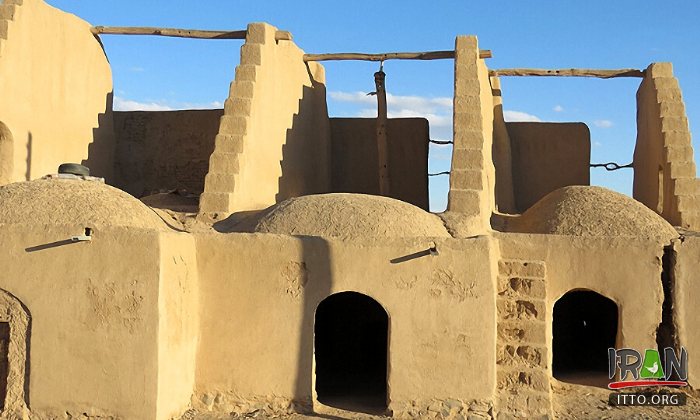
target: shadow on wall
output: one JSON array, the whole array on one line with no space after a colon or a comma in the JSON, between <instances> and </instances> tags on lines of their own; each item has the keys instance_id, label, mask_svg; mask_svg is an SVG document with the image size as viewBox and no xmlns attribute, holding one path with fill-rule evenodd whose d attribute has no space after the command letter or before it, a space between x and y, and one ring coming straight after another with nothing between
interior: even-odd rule
<instances>
[{"instance_id":1,"label":"shadow on wall","mask_svg":"<svg viewBox=\"0 0 700 420\"><path fill-rule=\"evenodd\" d=\"M314 79L307 62L307 71L313 87L304 86L302 97L299 101L298 111L293 117L292 127L287 130L285 143L282 148L281 175L278 182L278 192L275 198L278 203L290 198L304 195L326 193L330 191L330 124L328 116L326 100L326 86Z\"/></svg>"},{"instance_id":2,"label":"shadow on wall","mask_svg":"<svg viewBox=\"0 0 700 420\"><path fill-rule=\"evenodd\" d=\"M166 191L179 191L184 196L196 197L203 192L205 176L209 170L209 160L214 148L215 141L224 109L203 109L197 110L143 111L113 111L113 124L115 137L114 168L114 185L136 197L142 197Z\"/></svg>"},{"instance_id":3,"label":"shadow on wall","mask_svg":"<svg viewBox=\"0 0 700 420\"><path fill-rule=\"evenodd\" d=\"M28 135L27 144L26 149L27 147L26 158L26 168L25 179L28 181L32 180L31 179L31 172L32 158L33 136L31 132L29 132Z\"/></svg>"},{"instance_id":4,"label":"shadow on wall","mask_svg":"<svg viewBox=\"0 0 700 420\"><path fill-rule=\"evenodd\" d=\"M108 184L114 182L113 175L115 144L115 140L113 120L113 91L106 95L105 104L105 112L98 115L98 126L93 128L93 140L88 146L88 157L80 163L90 168L91 176L103 177Z\"/></svg>"},{"instance_id":5,"label":"shadow on wall","mask_svg":"<svg viewBox=\"0 0 700 420\"><path fill-rule=\"evenodd\" d=\"M305 285L303 289L302 321L299 346L299 356L294 398L302 412L312 412L314 391L313 387L314 367L313 359L314 355L314 325L316 308L321 301L332 293L333 273L331 267L331 253L329 244L325 239L318 237L303 237L302 242L302 256L306 271Z\"/></svg>"},{"instance_id":6,"label":"shadow on wall","mask_svg":"<svg viewBox=\"0 0 700 420\"><path fill-rule=\"evenodd\" d=\"M14 147L12 134L7 126L0 120L0 185L5 185L11 182L14 168Z\"/></svg>"}]
</instances>

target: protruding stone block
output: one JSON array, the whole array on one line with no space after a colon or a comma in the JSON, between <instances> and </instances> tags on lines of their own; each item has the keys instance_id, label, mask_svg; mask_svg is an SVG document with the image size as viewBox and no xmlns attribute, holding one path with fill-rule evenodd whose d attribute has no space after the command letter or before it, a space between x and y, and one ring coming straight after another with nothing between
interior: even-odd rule
<instances>
[{"instance_id":1,"label":"protruding stone block","mask_svg":"<svg viewBox=\"0 0 700 420\"><path fill-rule=\"evenodd\" d=\"M252 106L252 100L253 99L235 96L226 100L224 106L225 114L229 115L248 116L251 114Z\"/></svg>"},{"instance_id":2,"label":"protruding stone block","mask_svg":"<svg viewBox=\"0 0 700 420\"><path fill-rule=\"evenodd\" d=\"M481 212L481 195L479 191L475 190L457 190L451 188L448 198L448 209L452 211L459 212L469 216L479 216Z\"/></svg>"},{"instance_id":3,"label":"protruding stone block","mask_svg":"<svg viewBox=\"0 0 700 420\"><path fill-rule=\"evenodd\" d=\"M497 298L497 308L499 318L505 320L526 320L531 321L536 320L543 321L545 317L545 306L543 301L513 300L506 298Z\"/></svg>"},{"instance_id":4,"label":"protruding stone block","mask_svg":"<svg viewBox=\"0 0 700 420\"><path fill-rule=\"evenodd\" d=\"M255 65L247 64L242 64L236 67L235 81L248 81L255 82L257 79L257 74L259 67Z\"/></svg>"},{"instance_id":5,"label":"protruding stone block","mask_svg":"<svg viewBox=\"0 0 700 420\"><path fill-rule=\"evenodd\" d=\"M516 343L537 343L541 344L546 342L545 332L546 328L544 323L539 321L499 321L498 326L498 336L500 340Z\"/></svg>"},{"instance_id":6,"label":"protruding stone block","mask_svg":"<svg viewBox=\"0 0 700 420\"><path fill-rule=\"evenodd\" d=\"M259 44L255 44L245 43L241 48L241 57L240 62L247 65L258 65L258 66L262 64L263 50L263 45Z\"/></svg>"},{"instance_id":7,"label":"protruding stone block","mask_svg":"<svg viewBox=\"0 0 700 420\"><path fill-rule=\"evenodd\" d=\"M694 178L682 178L672 179L673 186L673 190L676 195L700 195L700 179Z\"/></svg>"},{"instance_id":8,"label":"protruding stone block","mask_svg":"<svg viewBox=\"0 0 700 420\"><path fill-rule=\"evenodd\" d=\"M681 131L683 132L688 131L688 119L684 116L675 116L671 117L661 117L661 126L662 132L677 131Z\"/></svg>"},{"instance_id":9,"label":"protruding stone block","mask_svg":"<svg viewBox=\"0 0 700 420\"><path fill-rule=\"evenodd\" d=\"M658 78L661 77L673 77L673 65L669 62L664 62L660 63L653 63L649 65L646 71L646 77Z\"/></svg>"},{"instance_id":10,"label":"protruding stone block","mask_svg":"<svg viewBox=\"0 0 700 420\"><path fill-rule=\"evenodd\" d=\"M205 178L205 190L215 192L233 192L235 185L235 174L219 173L215 173L209 172Z\"/></svg>"},{"instance_id":11,"label":"protruding stone block","mask_svg":"<svg viewBox=\"0 0 700 420\"><path fill-rule=\"evenodd\" d=\"M669 176L672 178L692 178L696 177L696 165L692 162L681 162L670 165L669 172Z\"/></svg>"},{"instance_id":12,"label":"protruding stone block","mask_svg":"<svg viewBox=\"0 0 700 420\"><path fill-rule=\"evenodd\" d=\"M464 129L455 132L454 137L454 149L482 149L485 141L483 132L480 130L471 130Z\"/></svg>"},{"instance_id":13,"label":"protruding stone block","mask_svg":"<svg viewBox=\"0 0 700 420\"><path fill-rule=\"evenodd\" d=\"M243 116L231 115L225 115L221 117L219 133L225 134L242 135L247 134L248 126L248 117Z\"/></svg>"},{"instance_id":14,"label":"protruding stone block","mask_svg":"<svg viewBox=\"0 0 700 420\"><path fill-rule=\"evenodd\" d=\"M254 94L255 83L250 81L234 81L231 85L229 95L231 97L237 96L236 97L252 98Z\"/></svg>"},{"instance_id":15,"label":"protruding stone block","mask_svg":"<svg viewBox=\"0 0 700 420\"><path fill-rule=\"evenodd\" d=\"M232 209L232 200L233 194L229 193L219 193L205 192L200 197L200 212L205 213L228 212L231 207Z\"/></svg>"},{"instance_id":16,"label":"protruding stone block","mask_svg":"<svg viewBox=\"0 0 700 420\"><path fill-rule=\"evenodd\" d=\"M546 273L545 263L541 261L506 260L499 260L499 274L506 276L515 277L519 276L528 277L537 277L544 278Z\"/></svg>"},{"instance_id":17,"label":"protruding stone block","mask_svg":"<svg viewBox=\"0 0 700 420\"><path fill-rule=\"evenodd\" d=\"M476 170L481 171L484 166L484 158L482 149L477 149L455 148L453 152L452 164L452 168L455 168L459 170ZM481 189L481 186L477 187Z\"/></svg>"},{"instance_id":18,"label":"protruding stone block","mask_svg":"<svg viewBox=\"0 0 700 420\"><path fill-rule=\"evenodd\" d=\"M471 189L476 190L483 189L483 174L481 170L460 170L452 169L450 174L451 182L455 189L461 189L466 190ZM453 169L455 166L453 163Z\"/></svg>"},{"instance_id":19,"label":"protruding stone block","mask_svg":"<svg viewBox=\"0 0 700 420\"><path fill-rule=\"evenodd\" d=\"M209 171L213 173L236 174L239 170L238 153L223 153L217 151L210 156Z\"/></svg>"},{"instance_id":20,"label":"protruding stone block","mask_svg":"<svg viewBox=\"0 0 700 420\"><path fill-rule=\"evenodd\" d=\"M218 134L215 139L215 150L225 153L238 153L242 152L243 148L244 136L242 135L222 134Z\"/></svg>"}]
</instances>

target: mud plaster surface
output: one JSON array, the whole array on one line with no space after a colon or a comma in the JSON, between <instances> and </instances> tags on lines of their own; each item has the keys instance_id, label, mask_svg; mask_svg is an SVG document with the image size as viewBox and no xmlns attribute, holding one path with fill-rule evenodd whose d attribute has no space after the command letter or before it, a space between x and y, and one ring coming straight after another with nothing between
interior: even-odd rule
<instances>
[{"instance_id":1,"label":"mud plaster surface","mask_svg":"<svg viewBox=\"0 0 700 420\"><path fill-rule=\"evenodd\" d=\"M228 231L248 231L295 235L309 235L338 238L346 240L365 240L375 238L400 237L450 237L439 217L410 204L401 201L379 196L356 194L333 193L329 194L304 196L287 200L262 212L252 227L253 221L248 221L248 226L240 225L230 226Z\"/></svg>"},{"instance_id":2,"label":"mud plaster surface","mask_svg":"<svg viewBox=\"0 0 700 420\"><path fill-rule=\"evenodd\" d=\"M150 208L127 193L98 181L54 179L9 184L0 188L0 224L65 225L74 225L90 227L115 226L146 228L161 230L165 227L162 221Z\"/></svg>"},{"instance_id":3,"label":"mud plaster surface","mask_svg":"<svg viewBox=\"0 0 700 420\"><path fill-rule=\"evenodd\" d=\"M571 384L552 380L554 417L558 419L584 419L621 420L626 419L641 420L664 419L681 420L696 419L700 418L700 391L685 391L688 396L687 405L683 407L667 407L663 408L645 407L612 407L607 404L609 390L597 387ZM258 419L303 420L328 419L363 419L374 420L388 418L383 416L376 416L359 413L354 413L337 410L331 413L306 415L298 414L271 416L266 415L260 412L254 412L243 415L237 415L188 412L184 414L180 420L216 420L253 418Z\"/></svg>"},{"instance_id":4,"label":"mud plaster surface","mask_svg":"<svg viewBox=\"0 0 700 420\"><path fill-rule=\"evenodd\" d=\"M553 234L579 236L610 237L652 237L668 239L678 236L676 230L665 220L641 203L629 197L601 187L570 186L553 191L540 200L513 223L513 231L528 233Z\"/></svg>"}]
</instances>

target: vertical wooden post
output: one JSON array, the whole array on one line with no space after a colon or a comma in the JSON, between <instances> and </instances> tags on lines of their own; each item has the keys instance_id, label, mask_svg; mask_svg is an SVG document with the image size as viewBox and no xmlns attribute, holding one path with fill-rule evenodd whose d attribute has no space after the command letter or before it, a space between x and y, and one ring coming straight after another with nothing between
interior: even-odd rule
<instances>
[{"instance_id":1,"label":"vertical wooden post","mask_svg":"<svg viewBox=\"0 0 700 420\"><path fill-rule=\"evenodd\" d=\"M380 195L384 196L388 196L390 191L390 183L388 163L387 117L387 105L385 85L385 74L381 66L379 71L374 74L375 79L376 93L378 105L378 111L376 127L378 164L379 174L379 183Z\"/></svg>"}]
</instances>

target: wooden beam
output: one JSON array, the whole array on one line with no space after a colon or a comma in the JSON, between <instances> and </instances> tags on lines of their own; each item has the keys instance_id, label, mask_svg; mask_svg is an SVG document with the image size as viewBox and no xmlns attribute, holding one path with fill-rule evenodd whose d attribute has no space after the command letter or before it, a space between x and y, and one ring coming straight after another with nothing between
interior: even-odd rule
<instances>
[{"instance_id":1,"label":"wooden beam","mask_svg":"<svg viewBox=\"0 0 700 420\"><path fill-rule=\"evenodd\" d=\"M210 30L185 29L169 28L147 27L116 27L96 26L91 28L91 32L95 35L147 35L186 38L207 39L245 39L247 34L247 30L222 31ZM275 38L277 41L284 40L292 40L292 36L290 32L286 31L277 31Z\"/></svg>"},{"instance_id":2,"label":"wooden beam","mask_svg":"<svg viewBox=\"0 0 700 420\"><path fill-rule=\"evenodd\" d=\"M511 69L494 69L489 71L489 76L552 76L575 77L591 77L604 78L629 77L644 77L645 71L636 69L618 69L612 70L590 69L543 69L521 68L513 68Z\"/></svg>"},{"instance_id":3,"label":"wooden beam","mask_svg":"<svg viewBox=\"0 0 700 420\"><path fill-rule=\"evenodd\" d=\"M390 192L390 178L388 164L388 147L387 124L388 126L387 102L385 84L385 74L381 69L374 74L377 100L378 104L378 111L376 123L376 131L379 183L380 195L385 196L389 196Z\"/></svg>"},{"instance_id":4,"label":"wooden beam","mask_svg":"<svg viewBox=\"0 0 700 420\"><path fill-rule=\"evenodd\" d=\"M398 60L425 60L448 59L454 59L456 53L452 50L444 51L414 52L405 52L383 53L374 54L362 53L338 53L316 54L304 54L304 62L317 61L342 60L377 61ZM490 50L480 50L479 58L491 58L492 54Z\"/></svg>"}]
</instances>

